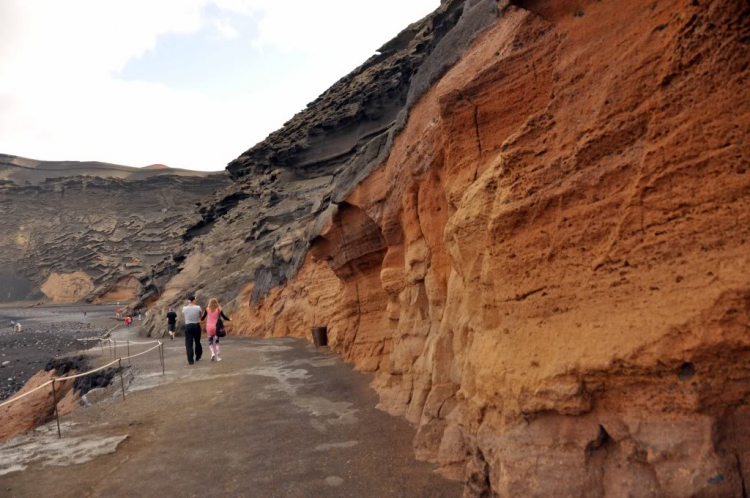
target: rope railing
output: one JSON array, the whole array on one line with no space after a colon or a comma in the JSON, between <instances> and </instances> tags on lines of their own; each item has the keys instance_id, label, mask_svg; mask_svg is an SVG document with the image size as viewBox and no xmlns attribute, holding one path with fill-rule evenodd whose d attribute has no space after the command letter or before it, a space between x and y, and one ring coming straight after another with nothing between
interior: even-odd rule
<instances>
[{"instance_id":1,"label":"rope railing","mask_svg":"<svg viewBox=\"0 0 750 498\"><path fill-rule=\"evenodd\" d=\"M53 380L58 381L72 380L92 374L105 369L116 363L118 363L119 359L111 362L95 369L78 374L64 377L57 377Z\"/></svg>"},{"instance_id":2,"label":"rope railing","mask_svg":"<svg viewBox=\"0 0 750 498\"><path fill-rule=\"evenodd\" d=\"M108 342L115 343L118 341L108 338L86 338L82 339L76 339L79 341L93 341ZM131 341L122 341L121 339L120 343L127 342L131 344L138 345L146 345L159 343L160 341L157 340L145 342Z\"/></svg>"},{"instance_id":3,"label":"rope railing","mask_svg":"<svg viewBox=\"0 0 750 498\"><path fill-rule=\"evenodd\" d=\"M114 355L116 359L104 365L80 374L73 375L62 377L55 377L41 385L23 394L0 403L0 408L12 404L52 384L52 391L54 402L54 406L58 432L58 437L61 438L60 419L57 404L58 406L57 393L55 387L55 383L81 378L106 369L118 363L123 401L125 398L125 392L122 363L123 360L128 360L129 364L131 359L141 356L158 349L160 364L162 368L162 375L165 375L165 364L163 342L158 340L146 342L137 342L125 341L127 344L127 356L123 357L116 357L116 351L117 341L109 338L100 338L78 339L82 341L93 340L99 340L103 350L103 342L109 342L111 351L111 345L114 344ZM158 344L149 349L130 356L129 348L130 344L139 345L143 345ZM109 334L120 325L118 325L106 333L105 336Z\"/></svg>"},{"instance_id":4,"label":"rope railing","mask_svg":"<svg viewBox=\"0 0 750 498\"><path fill-rule=\"evenodd\" d=\"M120 341L120 343L125 342L135 345L147 345L152 344L161 343L161 341L156 340L154 341L143 342L129 341ZM108 341L116 343L117 342L116 340L108 339Z\"/></svg>"},{"instance_id":5,"label":"rope railing","mask_svg":"<svg viewBox=\"0 0 750 498\"><path fill-rule=\"evenodd\" d=\"M108 343L109 346L110 356L117 357L117 341L109 337L113 331L123 324L118 324L100 337L82 338L76 340L82 342L86 342L99 341L102 354L104 354L104 343ZM161 344L159 340L144 342L125 340L127 341L119 341L121 343L126 342L127 351L127 356L121 359L128 359L130 365L130 345L140 345Z\"/></svg>"},{"instance_id":6,"label":"rope railing","mask_svg":"<svg viewBox=\"0 0 750 498\"><path fill-rule=\"evenodd\" d=\"M123 324L119 324L110 329L100 337L85 338L77 339L79 341L98 341L105 340L111 333L122 325Z\"/></svg>"},{"instance_id":7,"label":"rope railing","mask_svg":"<svg viewBox=\"0 0 750 498\"><path fill-rule=\"evenodd\" d=\"M1 403L0 402L0 407L6 406L11 404L49 385L53 382L50 380L34 389L28 392Z\"/></svg>"}]
</instances>

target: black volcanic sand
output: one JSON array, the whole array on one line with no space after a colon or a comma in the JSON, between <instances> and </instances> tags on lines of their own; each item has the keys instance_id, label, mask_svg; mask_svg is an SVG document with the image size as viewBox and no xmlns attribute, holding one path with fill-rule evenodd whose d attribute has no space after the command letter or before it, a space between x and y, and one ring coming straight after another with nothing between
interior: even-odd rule
<instances>
[{"instance_id":1,"label":"black volcanic sand","mask_svg":"<svg viewBox=\"0 0 750 498\"><path fill-rule=\"evenodd\" d=\"M31 303L3 304L0 308L0 400L11 397L37 372L44 369L50 360L96 345L96 342L86 343L76 340L78 339L100 336L120 322L114 320L116 306L80 305L46 305L29 307ZM20 321L24 330L20 333L14 332L10 326L11 320ZM85 310L88 316L82 315Z\"/></svg>"}]
</instances>

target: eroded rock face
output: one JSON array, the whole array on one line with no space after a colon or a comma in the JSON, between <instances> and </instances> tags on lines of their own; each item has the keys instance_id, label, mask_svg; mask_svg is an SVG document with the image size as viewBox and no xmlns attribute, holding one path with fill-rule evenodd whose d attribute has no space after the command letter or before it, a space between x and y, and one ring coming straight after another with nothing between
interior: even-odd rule
<instances>
[{"instance_id":1,"label":"eroded rock face","mask_svg":"<svg viewBox=\"0 0 750 498\"><path fill-rule=\"evenodd\" d=\"M200 209L203 219L186 233L190 243L175 260L154 266L151 279L141 296L142 302L149 302L162 293L159 309L182 303L189 293L216 296L224 304L238 297L238 291L251 282L253 303L296 275L304 260L312 239L318 236L337 211L339 205L355 186L386 160L394 138L404 127L410 111L425 91L457 61L481 32L494 23L499 12L495 0L472 1L454 0L443 3L435 13L409 27L393 40L379 49L379 53L336 84L278 131L231 163L227 169L237 181L218 193ZM178 271L180 276L169 280Z\"/></svg>"},{"instance_id":2,"label":"eroded rock face","mask_svg":"<svg viewBox=\"0 0 750 498\"><path fill-rule=\"evenodd\" d=\"M17 435L31 430L52 420L55 415L55 400L57 400L57 410L60 416L68 414L78 407L83 396L93 389L108 387L117 373L121 372L119 367L110 367L90 375L70 380L61 380L54 383L54 394L52 383L44 390L39 387L56 378L73 376L92 369L90 357L83 355L70 357L50 359L44 369L36 373L13 397L14 400L35 389L40 389L0 409L0 442Z\"/></svg>"},{"instance_id":3,"label":"eroded rock face","mask_svg":"<svg viewBox=\"0 0 750 498\"><path fill-rule=\"evenodd\" d=\"M94 290L94 285L91 278L84 271L78 271L64 274L58 273L51 273L40 288L41 292L50 299L55 302L75 302L84 298Z\"/></svg>"},{"instance_id":4,"label":"eroded rock face","mask_svg":"<svg viewBox=\"0 0 750 498\"><path fill-rule=\"evenodd\" d=\"M172 175L170 170L160 170L159 175L145 180L81 176L62 178L48 178L36 184L20 184L0 180L0 208L3 220L0 224L0 272L3 282L0 286L0 301L13 301L46 297L55 302L73 302L83 299L116 300L129 301L140 293L143 285L140 280L154 264L173 257L180 249L187 229L199 220L195 204L229 182L224 174L185 176ZM63 170L46 171L42 174L62 174ZM115 175L123 174L121 170L114 170ZM98 174L95 169L87 174Z\"/></svg>"},{"instance_id":5,"label":"eroded rock face","mask_svg":"<svg viewBox=\"0 0 750 498\"><path fill-rule=\"evenodd\" d=\"M56 394L58 401L57 408L61 416L69 413L77 407L80 399L79 393L74 390L74 381L66 380L55 384L55 395L52 391L52 385L47 389L41 389L17 402L12 403L2 408L0 415L0 442L17 435L31 430L50 421L55 416L55 405L54 400ZM48 382L56 375L62 375L51 369L40 371L32 377L15 396L20 396L39 387ZM70 375L80 373L76 370L71 370Z\"/></svg>"},{"instance_id":6,"label":"eroded rock face","mask_svg":"<svg viewBox=\"0 0 750 498\"><path fill-rule=\"evenodd\" d=\"M229 190L247 197L217 219L211 237L196 238L180 275L169 283L171 302L196 289L200 297L223 296L234 315L234 334L307 336L314 325L328 325L331 345L362 370L375 372L382 408L417 424L416 455L439 463L446 475L466 481L466 496L745 496L750 476L750 298L750 148L746 142L750 128L750 11L745 1L560 1L492 2L498 16L487 28L476 28L472 44L416 98L401 129L395 124L386 148L371 158L379 167L336 171L329 183L355 178L329 194L327 178L297 155L293 130L282 130L229 166L240 180ZM241 244L228 243L233 226L235 235L249 233ZM483 2L467 2L460 13L484 7Z\"/></svg>"}]
</instances>

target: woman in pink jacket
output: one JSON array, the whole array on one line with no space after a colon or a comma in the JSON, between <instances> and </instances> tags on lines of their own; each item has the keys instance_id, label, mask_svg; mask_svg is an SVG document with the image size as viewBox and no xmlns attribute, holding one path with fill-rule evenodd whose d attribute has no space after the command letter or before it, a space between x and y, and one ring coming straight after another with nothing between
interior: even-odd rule
<instances>
[{"instance_id":1,"label":"woman in pink jacket","mask_svg":"<svg viewBox=\"0 0 750 498\"><path fill-rule=\"evenodd\" d=\"M222 311L216 298L212 298L200 319L206 321L206 327L210 352L211 350L211 361L221 361L220 352L220 346L219 341L220 337L218 334L219 330L223 329L223 320L231 321Z\"/></svg>"}]
</instances>

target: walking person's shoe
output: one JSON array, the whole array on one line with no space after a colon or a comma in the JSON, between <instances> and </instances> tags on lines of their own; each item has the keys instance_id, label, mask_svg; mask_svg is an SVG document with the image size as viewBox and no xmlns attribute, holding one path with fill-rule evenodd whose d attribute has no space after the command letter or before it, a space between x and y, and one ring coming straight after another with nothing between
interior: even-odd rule
<instances>
[{"instance_id":1,"label":"walking person's shoe","mask_svg":"<svg viewBox=\"0 0 750 498\"><path fill-rule=\"evenodd\" d=\"M217 358L216 361L218 362L222 361L221 357L218 355L217 354Z\"/></svg>"},{"instance_id":2,"label":"walking person's shoe","mask_svg":"<svg viewBox=\"0 0 750 498\"><path fill-rule=\"evenodd\" d=\"M211 356L211 360L209 361L213 361L211 362L215 361L215 356L213 353Z\"/></svg>"}]
</instances>

